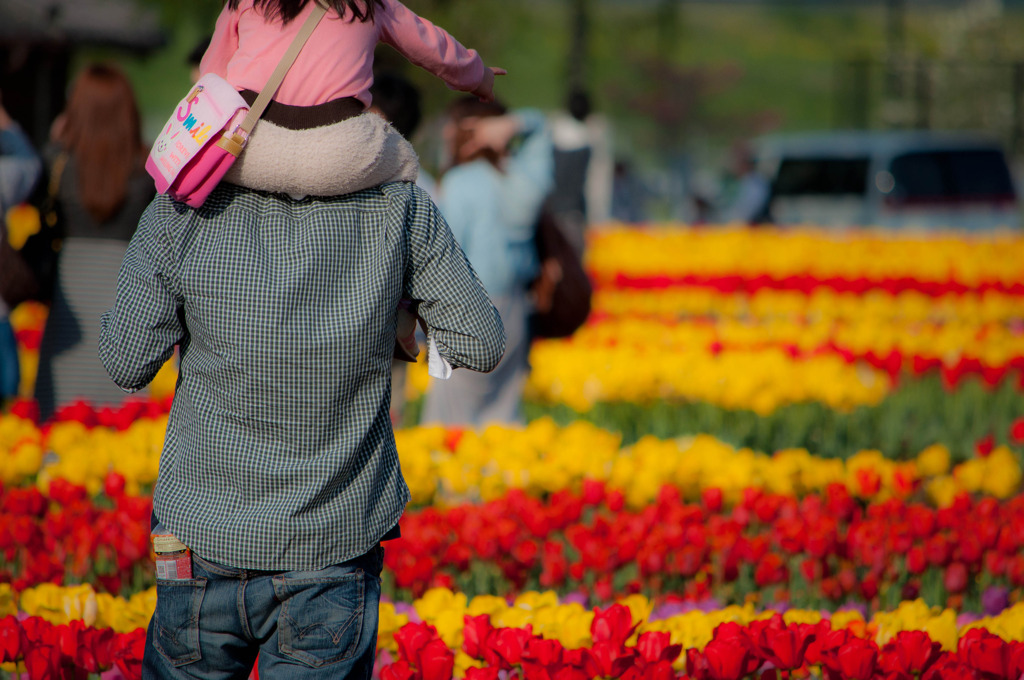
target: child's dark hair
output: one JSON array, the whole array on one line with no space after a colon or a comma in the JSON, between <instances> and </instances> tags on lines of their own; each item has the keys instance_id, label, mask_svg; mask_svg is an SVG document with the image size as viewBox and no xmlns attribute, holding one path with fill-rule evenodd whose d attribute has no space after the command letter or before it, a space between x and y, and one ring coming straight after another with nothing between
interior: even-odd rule
<instances>
[{"instance_id":1,"label":"child's dark hair","mask_svg":"<svg viewBox=\"0 0 1024 680\"><path fill-rule=\"evenodd\" d=\"M310 1L317 1L336 12L343 19L348 11L353 17L362 22L373 21L374 10L377 5L383 6L383 0L254 0L254 7L264 12L265 16L269 19L280 17L283 23L288 23L296 17ZM238 8L240 0L227 0L228 7L234 11Z\"/></svg>"},{"instance_id":2,"label":"child's dark hair","mask_svg":"<svg viewBox=\"0 0 1024 680\"><path fill-rule=\"evenodd\" d=\"M379 75L375 75L374 82L370 89L373 106L378 108L399 133L410 140L421 120L421 109L420 94L416 87L408 80L396 74L385 73Z\"/></svg>"},{"instance_id":3,"label":"child's dark hair","mask_svg":"<svg viewBox=\"0 0 1024 680\"><path fill-rule=\"evenodd\" d=\"M476 96L466 95L455 100L448 107L448 118L455 126L452 152L454 165L457 165L481 158L485 159L495 166L499 165L502 155L500 151L488 147L480 149L468 155L464 155L461 151L473 137L473 131L465 126L467 119L504 116L508 111L504 104L496 100L489 102L482 102Z\"/></svg>"}]
</instances>

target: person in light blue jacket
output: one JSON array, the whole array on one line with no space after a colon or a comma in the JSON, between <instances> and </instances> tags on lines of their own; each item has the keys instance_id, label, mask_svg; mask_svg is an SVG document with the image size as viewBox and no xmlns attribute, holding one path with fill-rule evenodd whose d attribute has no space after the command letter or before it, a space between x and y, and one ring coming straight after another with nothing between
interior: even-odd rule
<instances>
[{"instance_id":1,"label":"person in light blue jacket","mask_svg":"<svg viewBox=\"0 0 1024 680\"><path fill-rule=\"evenodd\" d=\"M534 239L539 213L553 185L553 148L543 113L534 109L509 112L499 103L486 103L470 97L457 100L450 109L444 135L453 162L439 182L439 206L453 233L501 315L506 330L506 352L498 367L491 374L456 374L446 381L433 380L425 400L422 421L428 423L477 426L492 423L521 423L521 399L528 373L529 336L528 321L532 306L529 287L540 271Z\"/></svg>"}]
</instances>

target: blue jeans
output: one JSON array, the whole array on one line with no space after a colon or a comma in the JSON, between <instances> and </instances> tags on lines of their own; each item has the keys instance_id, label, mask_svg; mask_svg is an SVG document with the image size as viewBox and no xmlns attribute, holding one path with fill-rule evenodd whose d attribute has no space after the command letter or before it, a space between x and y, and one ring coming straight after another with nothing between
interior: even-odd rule
<instances>
[{"instance_id":1,"label":"blue jeans","mask_svg":"<svg viewBox=\"0 0 1024 680\"><path fill-rule=\"evenodd\" d=\"M20 370L16 338L11 325L7 317L0 317L0 402L3 398L17 396L20 378Z\"/></svg>"},{"instance_id":2,"label":"blue jeans","mask_svg":"<svg viewBox=\"0 0 1024 680\"><path fill-rule=\"evenodd\" d=\"M144 680L195 678L206 680L246 680L258 656L258 670L262 680L370 679L375 660L383 551L379 544L363 556L322 570L273 572L245 570L221 565L193 556L193 578L188 580L158 580L156 611L148 627L142 674Z\"/></svg>"}]
</instances>

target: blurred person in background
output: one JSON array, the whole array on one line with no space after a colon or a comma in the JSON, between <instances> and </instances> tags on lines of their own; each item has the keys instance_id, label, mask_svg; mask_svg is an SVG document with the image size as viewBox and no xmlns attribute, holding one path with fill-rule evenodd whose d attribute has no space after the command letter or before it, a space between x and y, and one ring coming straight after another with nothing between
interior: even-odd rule
<instances>
[{"instance_id":1,"label":"blurred person in background","mask_svg":"<svg viewBox=\"0 0 1024 680\"><path fill-rule=\"evenodd\" d=\"M5 270L2 274L11 275L14 263L7 263L6 255L13 253L7 240L6 217L8 210L26 200L29 196L41 175L42 162L26 135L4 108L0 98L0 240L3 240L4 256L0 261ZM20 379L20 371L16 341L9 319L10 308L7 301L0 295L0 404L6 399L17 395Z\"/></svg>"},{"instance_id":2,"label":"blurred person in background","mask_svg":"<svg viewBox=\"0 0 1024 680\"><path fill-rule=\"evenodd\" d=\"M122 72L112 65L93 64L86 67L72 84L66 110L57 118L51 130L52 151L48 151L51 177L57 177L57 201L65 240L59 257L53 299L43 334L35 392L43 420L51 417L60 406L78 399L87 399L96 406L120 404L126 395L111 382L96 353L100 315L111 307L118 270L140 217L155 193L151 177L143 170L146 153L141 137L140 117L133 88Z\"/></svg>"},{"instance_id":3,"label":"blurred person in background","mask_svg":"<svg viewBox=\"0 0 1024 680\"><path fill-rule=\"evenodd\" d=\"M491 423L522 423L521 400L528 372L530 296L529 289L540 268L534 241L535 230L543 204L553 187L553 150L544 115L536 110L507 111L503 105L470 97L457 100L450 106L443 134L452 164L439 181L439 207L501 316L506 332L506 353L495 371L484 374L457 373L445 381L433 381L424 401L423 422L475 426Z\"/></svg>"},{"instance_id":4,"label":"blurred person in background","mask_svg":"<svg viewBox=\"0 0 1024 680\"><path fill-rule=\"evenodd\" d=\"M585 231L589 224L605 222L610 218L613 169L609 129L606 119L593 113L590 97L581 90L574 90L569 94L566 111L551 115L550 126L554 152L554 187L547 201L547 209L554 217L564 235L581 257L584 251Z\"/></svg>"},{"instance_id":5,"label":"blurred person in background","mask_svg":"<svg viewBox=\"0 0 1024 680\"><path fill-rule=\"evenodd\" d=\"M738 223L752 225L772 222L769 212L771 185L768 179L758 170L753 150L747 143L740 142L733 145L730 151L729 164L729 174L733 186L721 215L721 222L726 223Z\"/></svg>"},{"instance_id":6,"label":"blurred person in background","mask_svg":"<svg viewBox=\"0 0 1024 680\"><path fill-rule=\"evenodd\" d=\"M611 196L611 219L627 224L638 224L648 221L647 201L652 197L653 192L643 181L630 161L625 159L615 161L613 168L613 180Z\"/></svg>"}]
</instances>

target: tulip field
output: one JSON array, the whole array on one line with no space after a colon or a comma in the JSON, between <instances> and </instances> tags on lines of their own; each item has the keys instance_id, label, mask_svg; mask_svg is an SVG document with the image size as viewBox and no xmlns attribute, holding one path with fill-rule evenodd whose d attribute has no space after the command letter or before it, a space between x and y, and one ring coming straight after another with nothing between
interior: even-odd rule
<instances>
[{"instance_id":1,"label":"tulip field","mask_svg":"<svg viewBox=\"0 0 1024 680\"><path fill-rule=\"evenodd\" d=\"M1024 672L1024 236L901 232L662 227L596 230L590 237L587 263L595 288L593 316L572 338L535 342L526 399L527 425L461 429L425 424L396 430L400 459L413 499L401 523L402 537L386 544L376 677L380 680L505 680L676 679L1021 680ZM16 401L0 414L0 677L27 679L140 678L145 629L157 601L149 532L152 495L174 379L169 367L148 396L105 408L82 401L65 405L50 422L40 422L30 399ZM46 309L25 304L13 312L28 393ZM416 364L406 387L413 403L430 387L424 367Z\"/></svg>"}]
</instances>

